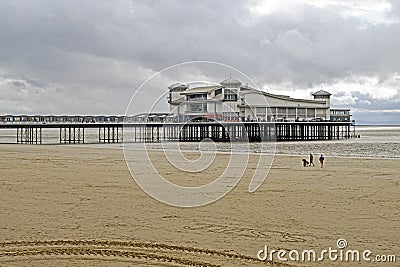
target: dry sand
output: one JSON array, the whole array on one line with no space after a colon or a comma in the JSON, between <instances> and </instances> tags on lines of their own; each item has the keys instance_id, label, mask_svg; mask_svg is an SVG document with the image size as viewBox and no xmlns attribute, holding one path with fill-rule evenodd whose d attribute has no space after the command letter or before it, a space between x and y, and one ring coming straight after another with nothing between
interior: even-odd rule
<instances>
[{"instance_id":1,"label":"dry sand","mask_svg":"<svg viewBox=\"0 0 400 267\"><path fill-rule=\"evenodd\" d=\"M257 251L267 245L272 249L313 249L317 251L331 247L336 248L336 239L343 238L347 239L349 249L371 250L376 254L395 254L400 262L400 160L327 158L325 169L317 167L302 168L300 157L276 156L269 177L255 193L249 193L247 189L255 166L253 159L244 177L233 191L221 200L200 208L175 208L159 202L148 196L135 184L126 166L122 150L58 146L0 145L0 266L228 266L280 266L279 261L262 263L257 260ZM346 263L326 261L319 263L313 262L285 263L289 266L397 266L393 263ZM201 177L182 174L171 169L169 178L177 183L188 184L197 183ZM166 172L169 167L163 161L161 152L153 152L152 157L158 160ZM227 155L219 155L213 169L223 168ZM203 180L213 180L212 172L202 174Z\"/></svg>"}]
</instances>

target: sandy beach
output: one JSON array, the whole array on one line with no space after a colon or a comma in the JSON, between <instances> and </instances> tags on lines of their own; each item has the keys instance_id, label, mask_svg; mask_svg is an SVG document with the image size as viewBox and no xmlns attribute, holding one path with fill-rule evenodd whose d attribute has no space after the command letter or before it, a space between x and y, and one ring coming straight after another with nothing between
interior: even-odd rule
<instances>
[{"instance_id":1,"label":"sandy beach","mask_svg":"<svg viewBox=\"0 0 400 267\"><path fill-rule=\"evenodd\" d=\"M375 254L396 255L400 262L400 196L400 160L382 159L326 158L326 166L322 169L318 166L305 168L301 167L301 156L276 156L269 177L255 193L247 192L251 174L255 167L256 156L252 157L247 171L236 188L224 198L212 204L197 208L176 208L156 201L141 190L132 178L126 166L122 150L81 147L55 146L0 145L0 266L221 266L366 266L365 263L345 263L326 260L322 262L282 262L277 260L262 262L257 259L257 252L266 245L272 249L298 250L313 249L318 251L332 247L336 248L336 241L340 238L346 239L350 249L370 250ZM211 169L200 174L186 175L175 170L164 161L162 152L156 151L151 154L173 183L192 185L213 180L213 174L226 163L229 155L218 155ZM396 266L392 263L370 262L367 266ZM148 166L139 166L145 171Z\"/></svg>"}]
</instances>

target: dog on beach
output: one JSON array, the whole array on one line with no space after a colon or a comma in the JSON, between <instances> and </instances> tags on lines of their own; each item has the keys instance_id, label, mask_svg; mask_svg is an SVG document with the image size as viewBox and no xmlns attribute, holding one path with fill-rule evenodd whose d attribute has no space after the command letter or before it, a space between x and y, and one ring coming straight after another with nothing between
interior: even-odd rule
<instances>
[{"instance_id":1,"label":"dog on beach","mask_svg":"<svg viewBox=\"0 0 400 267\"><path fill-rule=\"evenodd\" d=\"M303 165L304 167L308 167L309 166L309 162L305 159L302 159Z\"/></svg>"}]
</instances>

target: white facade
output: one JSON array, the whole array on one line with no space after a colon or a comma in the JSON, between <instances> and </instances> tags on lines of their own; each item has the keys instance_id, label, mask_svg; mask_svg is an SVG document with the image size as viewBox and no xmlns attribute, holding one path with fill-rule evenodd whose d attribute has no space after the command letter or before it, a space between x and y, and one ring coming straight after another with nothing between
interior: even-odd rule
<instances>
[{"instance_id":1,"label":"white facade","mask_svg":"<svg viewBox=\"0 0 400 267\"><path fill-rule=\"evenodd\" d=\"M168 102L170 105L170 112L177 121L185 121L197 119L202 120L237 121L295 121L330 120L330 98L331 94L322 90L313 94L314 99L310 100L304 99L296 99L288 96L266 93L244 85L240 81L230 78L217 85L190 88L190 87L184 84L177 83L169 86L169 91Z\"/></svg>"}]
</instances>

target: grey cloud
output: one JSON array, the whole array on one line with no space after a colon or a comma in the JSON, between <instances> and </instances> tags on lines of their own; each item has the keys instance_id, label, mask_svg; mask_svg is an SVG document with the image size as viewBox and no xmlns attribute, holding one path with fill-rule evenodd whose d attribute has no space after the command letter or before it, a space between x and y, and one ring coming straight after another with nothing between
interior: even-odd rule
<instances>
[{"instance_id":1,"label":"grey cloud","mask_svg":"<svg viewBox=\"0 0 400 267\"><path fill-rule=\"evenodd\" d=\"M400 43L399 24L388 24L366 25L355 18L342 18L335 9L303 5L294 13L259 16L251 13L247 8L249 1L139 1L119 0L115 1L73 0L67 1L34 0L28 1L0 1L0 70L4 73L25 81L30 97L28 101L5 85L0 85L0 98L7 99L5 94L13 94L13 105L1 105L0 113L18 113L18 106L36 113L98 113L121 114L138 86L154 73L173 64L193 60L208 60L221 62L233 66L246 73L260 85L265 83L284 84L293 88L306 90L322 83L334 83L351 75L369 76L376 75L384 82L400 70ZM378 101L371 96L352 94L360 100L355 103L355 107L364 107L368 100L374 106L399 105L393 100ZM153 100L154 95L166 89L147 88L142 94L144 101L138 105L136 110L147 109ZM181 74L167 72L160 82L174 82L177 78L184 80L191 75L181 70ZM392 9L388 15L394 18L399 17L400 7L398 1L392 1ZM214 75L204 72L212 79L221 79L222 71Z\"/></svg>"},{"instance_id":2,"label":"grey cloud","mask_svg":"<svg viewBox=\"0 0 400 267\"><path fill-rule=\"evenodd\" d=\"M26 87L26 83L25 83L21 81L9 81L8 83L13 86L19 88L24 88Z\"/></svg>"}]
</instances>

